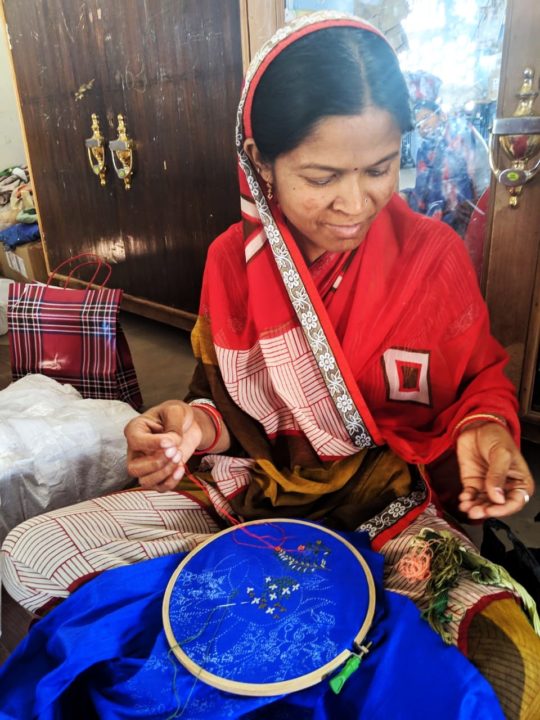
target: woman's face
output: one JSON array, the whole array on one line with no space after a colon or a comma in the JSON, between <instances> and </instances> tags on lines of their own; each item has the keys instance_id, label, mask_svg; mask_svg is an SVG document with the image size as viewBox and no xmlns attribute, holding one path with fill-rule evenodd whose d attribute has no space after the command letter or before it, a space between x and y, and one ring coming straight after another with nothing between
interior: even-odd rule
<instances>
[{"instance_id":1,"label":"woman's face","mask_svg":"<svg viewBox=\"0 0 540 720\"><path fill-rule=\"evenodd\" d=\"M356 248L361 244L373 220L389 201L397 186L400 161L401 133L393 117L385 110L372 107L357 116L337 116L322 119L303 143L290 152L279 156L273 165L262 169L262 175L273 183L273 190L295 238L307 261L312 262L326 251L343 252Z\"/></svg>"}]
</instances>

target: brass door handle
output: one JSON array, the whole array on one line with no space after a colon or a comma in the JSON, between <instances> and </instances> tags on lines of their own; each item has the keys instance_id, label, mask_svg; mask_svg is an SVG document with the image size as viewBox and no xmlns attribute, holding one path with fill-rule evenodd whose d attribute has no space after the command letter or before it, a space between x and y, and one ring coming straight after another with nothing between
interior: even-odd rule
<instances>
[{"instance_id":1,"label":"brass door handle","mask_svg":"<svg viewBox=\"0 0 540 720\"><path fill-rule=\"evenodd\" d=\"M91 137L85 140L85 145L87 149L88 160L93 173L99 177L100 185L103 186L106 184L105 147L104 138L100 130L99 121L97 116L94 112L91 117L92 121L91 129L93 133Z\"/></svg>"},{"instance_id":2,"label":"brass door handle","mask_svg":"<svg viewBox=\"0 0 540 720\"><path fill-rule=\"evenodd\" d=\"M515 208L518 204L518 199L524 185L534 177L540 169L540 159L530 168L527 164L540 152L540 117L533 115L532 107L538 93L533 90L534 69L526 68L523 73L523 81L521 89L517 96L520 100L513 116L509 118L495 118L491 134L489 159L492 171L499 182L507 187L509 194L509 206ZM510 168L501 169L496 166L494 158L497 140L511 162Z\"/></svg>"},{"instance_id":3,"label":"brass door handle","mask_svg":"<svg viewBox=\"0 0 540 720\"><path fill-rule=\"evenodd\" d=\"M110 141L109 146L115 171L118 177L123 180L125 189L128 190L131 186L131 178L133 174L133 140L128 137L125 122L123 115L119 114L118 117L117 139Z\"/></svg>"}]
</instances>

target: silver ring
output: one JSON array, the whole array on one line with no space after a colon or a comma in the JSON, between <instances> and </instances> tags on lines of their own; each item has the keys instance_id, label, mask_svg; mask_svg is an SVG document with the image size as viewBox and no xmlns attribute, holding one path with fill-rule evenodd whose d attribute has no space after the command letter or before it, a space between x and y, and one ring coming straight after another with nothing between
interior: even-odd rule
<instances>
[{"instance_id":1,"label":"silver ring","mask_svg":"<svg viewBox=\"0 0 540 720\"><path fill-rule=\"evenodd\" d=\"M514 491L517 491L523 494L524 504L527 504L530 500L530 496L525 489L521 488L513 488Z\"/></svg>"}]
</instances>

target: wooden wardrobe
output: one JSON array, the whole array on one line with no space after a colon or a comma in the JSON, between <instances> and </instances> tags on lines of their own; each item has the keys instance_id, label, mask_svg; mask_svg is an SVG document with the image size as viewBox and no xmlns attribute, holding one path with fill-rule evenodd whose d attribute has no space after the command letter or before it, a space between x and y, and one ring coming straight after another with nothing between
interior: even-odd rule
<instances>
[{"instance_id":1,"label":"wooden wardrobe","mask_svg":"<svg viewBox=\"0 0 540 720\"><path fill-rule=\"evenodd\" d=\"M246 22L239 0L85 0L2 0L47 261L50 270L67 258L83 252L97 253L113 264L112 286L123 288L126 294L124 307L189 329L197 312L202 273L209 242L240 218L233 128L243 73L242 23ZM128 137L133 140L133 176L129 190L115 173L108 143L118 137L118 114L124 117ZM92 136L92 114L96 114L105 143L106 165L105 186L91 168L84 141Z\"/></svg>"}]
</instances>

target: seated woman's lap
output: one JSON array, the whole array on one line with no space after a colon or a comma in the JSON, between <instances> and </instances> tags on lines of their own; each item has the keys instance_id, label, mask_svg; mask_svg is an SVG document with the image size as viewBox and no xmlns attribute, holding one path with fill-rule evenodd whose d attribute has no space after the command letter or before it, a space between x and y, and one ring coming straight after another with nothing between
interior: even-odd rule
<instances>
[{"instance_id":1,"label":"seated woman's lap","mask_svg":"<svg viewBox=\"0 0 540 720\"><path fill-rule=\"evenodd\" d=\"M159 493L155 491L130 490L98 498L30 519L10 532L2 547L2 580L10 595L29 611L34 613L68 596L70 592L87 579L104 570L169 554L188 551L219 530L219 526L208 512L193 497L175 492ZM493 685L508 717L524 720L537 717L540 694L540 670L537 661L540 643L514 599L501 599L496 590L477 585L462 578L458 587L449 594L455 608L466 597L471 606L492 593L493 601L474 617L467 630L467 655ZM455 531L430 507L401 534L380 549L386 560L385 586L408 596L423 610L426 606L425 585L407 583L397 570L398 563L410 546L410 540L424 527ZM453 638L456 643L464 613L455 613ZM508 682L510 665L515 680Z\"/></svg>"},{"instance_id":2,"label":"seated woman's lap","mask_svg":"<svg viewBox=\"0 0 540 720\"><path fill-rule=\"evenodd\" d=\"M2 581L9 594L27 610L36 613L56 600L64 598L86 579L104 570L161 556L190 550L220 528L216 522L196 500L176 492L161 493L136 489L112 494L84 502L30 519L18 526L9 533L2 547Z\"/></svg>"}]
</instances>

